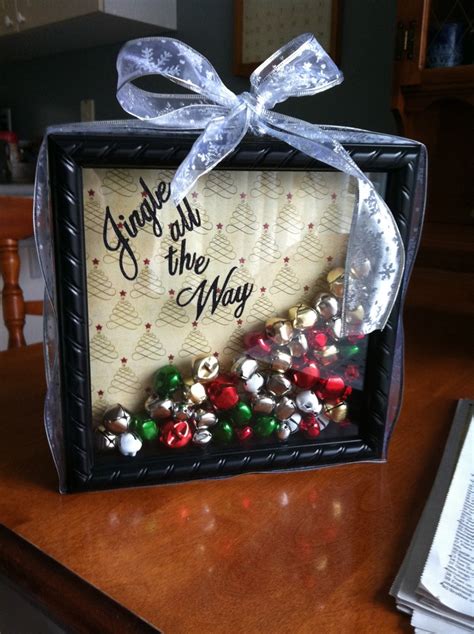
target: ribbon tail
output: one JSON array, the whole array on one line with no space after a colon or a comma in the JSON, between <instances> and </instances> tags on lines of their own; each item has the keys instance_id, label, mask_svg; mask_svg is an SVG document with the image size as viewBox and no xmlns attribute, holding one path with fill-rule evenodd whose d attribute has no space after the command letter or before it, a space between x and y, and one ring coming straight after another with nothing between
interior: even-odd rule
<instances>
[{"instance_id":1,"label":"ribbon tail","mask_svg":"<svg viewBox=\"0 0 474 634\"><path fill-rule=\"evenodd\" d=\"M226 117L220 117L211 121L193 145L189 153L178 169L171 184L171 196L176 205L180 203L199 178L210 171L219 163L240 143L248 128L248 110L243 106L238 106Z\"/></svg>"},{"instance_id":2,"label":"ribbon tail","mask_svg":"<svg viewBox=\"0 0 474 634\"><path fill-rule=\"evenodd\" d=\"M345 286L342 310L343 319L342 335L364 335L385 327L397 298L403 275L405 255L403 242L392 213L372 183L354 162L344 148L317 126L269 112L261 126L263 131L312 157L356 178L358 182L358 194L353 214L347 249L345 268Z\"/></svg>"}]
</instances>

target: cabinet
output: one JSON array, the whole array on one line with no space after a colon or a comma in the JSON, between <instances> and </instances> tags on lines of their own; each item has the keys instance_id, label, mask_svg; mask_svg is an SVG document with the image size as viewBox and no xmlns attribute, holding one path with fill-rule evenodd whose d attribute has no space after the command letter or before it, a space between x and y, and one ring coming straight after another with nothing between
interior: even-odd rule
<instances>
[{"instance_id":1,"label":"cabinet","mask_svg":"<svg viewBox=\"0 0 474 634\"><path fill-rule=\"evenodd\" d=\"M0 0L0 60L5 61L24 59L74 49L122 41L148 35L154 35L167 30L177 30L177 15L176 0Z\"/></svg>"},{"instance_id":2,"label":"cabinet","mask_svg":"<svg viewBox=\"0 0 474 634\"><path fill-rule=\"evenodd\" d=\"M474 145L474 66L472 62L473 6L469 0L399 0L398 5L392 105L401 134L422 141L428 147L429 165L428 197L425 228L420 257L423 264L474 271L474 187L472 149ZM433 67L437 46L446 32L455 29L461 34L460 40L464 58L458 57L458 65Z\"/></svg>"}]
</instances>

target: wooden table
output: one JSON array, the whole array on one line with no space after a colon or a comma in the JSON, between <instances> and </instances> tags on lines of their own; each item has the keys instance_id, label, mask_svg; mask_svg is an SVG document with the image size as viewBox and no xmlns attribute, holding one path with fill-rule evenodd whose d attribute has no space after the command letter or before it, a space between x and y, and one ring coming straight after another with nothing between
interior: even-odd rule
<instances>
[{"instance_id":1,"label":"wooden table","mask_svg":"<svg viewBox=\"0 0 474 634\"><path fill-rule=\"evenodd\" d=\"M61 496L56 491L56 477L42 428L44 384L40 346L0 354L0 391L2 435L0 469L0 569L69 630L85 632L120 632L149 631L149 623L169 634L270 632L277 633L411 632L408 617L398 613L388 591L406 550L436 472L458 398L473 395L472 275L417 270L406 310L407 340L406 386L404 408L392 440L388 464L359 464L308 472L241 476L226 480L161 487Z\"/></svg>"}]
</instances>

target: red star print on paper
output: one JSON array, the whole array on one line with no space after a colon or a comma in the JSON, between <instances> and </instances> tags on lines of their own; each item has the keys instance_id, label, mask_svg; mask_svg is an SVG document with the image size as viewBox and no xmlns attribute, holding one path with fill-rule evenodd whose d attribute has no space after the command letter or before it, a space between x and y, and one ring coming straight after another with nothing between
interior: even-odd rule
<instances>
[{"instance_id":1,"label":"red star print on paper","mask_svg":"<svg viewBox=\"0 0 474 634\"><path fill-rule=\"evenodd\" d=\"M268 222L267 224L266 222L263 226L264 230L268 230L269 226Z\"/></svg>"},{"instance_id":2,"label":"red star print on paper","mask_svg":"<svg viewBox=\"0 0 474 634\"><path fill-rule=\"evenodd\" d=\"M260 290L261 293L265 293L266 291L266 287L261 287Z\"/></svg>"},{"instance_id":3,"label":"red star print on paper","mask_svg":"<svg viewBox=\"0 0 474 634\"><path fill-rule=\"evenodd\" d=\"M314 228L314 224L313 223L309 223L308 225L308 229L310 229L310 230Z\"/></svg>"},{"instance_id":4,"label":"red star print on paper","mask_svg":"<svg viewBox=\"0 0 474 634\"><path fill-rule=\"evenodd\" d=\"M334 191L331 196L331 197L334 201L337 197L337 195Z\"/></svg>"},{"instance_id":5,"label":"red star print on paper","mask_svg":"<svg viewBox=\"0 0 474 634\"><path fill-rule=\"evenodd\" d=\"M90 197L94 197L95 193L96 192L92 189L90 189L89 191L88 189L88 194Z\"/></svg>"},{"instance_id":6,"label":"red star print on paper","mask_svg":"<svg viewBox=\"0 0 474 634\"><path fill-rule=\"evenodd\" d=\"M223 224L221 223L219 223L216 225L217 229L221 230L223 228Z\"/></svg>"},{"instance_id":7,"label":"red star print on paper","mask_svg":"<svg viewBox=\"0 0 474 634\"><path fill-rule=\"evenodd\" d=\"M171 353L169 356L168 354L168 359L169 361L173 361L174 357L173 353L172 355Z\"/></svg>"},{"instance_id":8,"label":"red star print on paper","mask_svg":"<svg viewBox=\"0 0 474 634\"><path fill-rule=\"evenodd\" d=\"M96 329L99 333L102 329L102 325L98 324L96 325Z\"/></svg>"},{"instance_id":9,"label":"red star print on paper","mask_svg":"<svg viewBox=\"0 0 474 634\"><path fill-rule=\"evenodd\" d=\"M216 359L217 358L219 357L219 352L214 352L213 355Z\"/></svg>"},{"instance_id":10,"label":"red star print on paper","mask_svg":"<svg viewBox=\"0 0 474 634\"><path fill-rule=\"evenodd\" d=\"M243 322L243 321L242 319L238 319L237 322L238 325L241 326Z\"/></svg>"},{"instance_id":11,"label":"red star print on paper","mask_svg":"<svg viewBox=\"0 0 474 634\"><path fill-rule=\"evenodd\" d=\"M104 392L103 390L98 390L97 394L99 395L97 396L103 396Z\"/></svg>"},{"instance_id":12,"label":"red star print on paper","mask_svg":"<svg viewBox=\"0 0 474 634\"><path fill-rule=\"evenodd\" d=\"M144 265L146 265L146 266L150 264L150 259L146 258L143 261Z\"/></svg>"},{"instance_id":13,"label":"red star print on paper","mask_svg":"<svg viewBox=\"0 0 474 634\"><path fill-rule=\"evenodd\" d=\"M291 192L288 192L286 196L289 202L290 201L291 201L293 196Z\"/></svg>"},{"instance_id":14,"label":"red star print on paper","mask_svg":"<svg viewBox=\"0 0 474 634\"><path fill-rule=\"evenodd\" d=\"M124 227L123 223L121 222L120 221L117 225L118 228L121 229Z\"/></svg>"},{"instance_id":15,"label":"red star print on paper","mask_svg":"<svg viewBox=\"0 0 474 634\"><path fill-rule=\"evenodd\" d=\"M170 296L173 296L175 293L174 289L170 289L168 292Z\"/></svg>"},{"instance_id":16,"label":"red star print on paper","mask_svg":"<svg viewBox=\"0 0 474 634\"><path fill-rule=\"evenodd\" d=\"M304 290L306 293L309 289L309 286L307 285L304 286Z\"/></svg>"},{"instance_id":17,"label":"red star print on paper","mask_svg":"<svg viewBox=\"0 0 474 634\"><path fill-rule=\"evenodd\" d=\"M287 255L284 259L285 264L287 264L289 262L289 258Z\"/></svg>"},{"instance_id":18,"label":"red star print on paper","mask_svg":"<svg viewBox=\"0 0 474 634\"><path fill-rule=\"evenodd\" d=\"M245 258L240 258L239 261L240 264L244 264L245 262Z\"/></svg>"},{"instance_id":19,"label":"red star print on paper","mask_svg":"<svg viewBox=\"0 0 474 634\"><path fill-rule=\"evenodd\" d=\"M333 259L333 257L331 256L329 256L326 258L328 262L331 262Z\"/></svg>"},{"instance_id":20,"label":"red star print on paper","mask_svg":"<svg viewBox=\"0 0 474 634\"><path fill-rule=\"evenodd\" d=\"M195 190L191 195L193 199L196 199L198 196L198 194Z\"/></svg>"},{"instance_id":21,"label":"red star print on paper","mask_svg":"<svg viewBox=\"0 0 474 634\"><path fill-rule=\"evenodd\" d=\"M198 325L198 322L197 321L193 321L192 324L192 325L195 329Z\"/></svg>"},{"instance_id":22,"label":"red star print on paper","mask_svg":"<svg viewBox=\"0 0 474 634\"><path fill-rule=\"evenodd\" d=\"M98 258L94 258L92 261L93 265L96 266L99 264L99 260Z\"/></svg>"},{"instance_id":23,"label":"red star print on paper","mask_svg":"<svg viewBox=\"0 0 474 634\"><path fill-rule=\"evenodd\" d=\"M121 363L124 364L126 364L128 360L127 358L123 357L121 359Z\"/></svg>"},{"instance_id":24,"label":"red star print on paper","mask_svg":"<svg viewBox=\"0 0 474 634\"><path fill-rule=\"evenodd\" d=\"M240 193L240 197L242 200L246 200L245 199L247 196L248 195L244 192L242 192Z\"/></svg>"},{"instance_id":25,"label":"red star print on paper","mask_svg":"<svg viewBox=\"0 0 474 634\"><path fill-rule=\"evenodd\" d=\"M142 198L145 198L147 196L147 192L143 191L141 193Z\"/></svg>"},{"instance_id":26,"label":"red star print on paper","mask_svg":"<svg viewBox=\"0 0 474 634\"><path fill-rule=\"evenodd\" d=\"M121 290L120 292L120 296L123 297L127 296L125 295L127 294L125 290Z\"/></svg>"},{"instance_id":27,"label":"red star print on paper","mask_svg":"<svg viewBox=\"0 0 474 634\"><path fill-rule=\"evenodd\" d=\"M148 330L151 329L151 325L152 327L151 322L150 324L149 322L145 324L145 328Z\"/></svg>"}]
</instances>

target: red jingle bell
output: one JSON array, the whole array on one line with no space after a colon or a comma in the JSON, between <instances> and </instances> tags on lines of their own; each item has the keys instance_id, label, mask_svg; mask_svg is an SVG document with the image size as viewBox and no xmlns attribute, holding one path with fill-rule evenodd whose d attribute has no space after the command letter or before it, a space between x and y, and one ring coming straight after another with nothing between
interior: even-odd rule
<instances>
[{"instance_id":1,"label":"red jingle bell","mask_svg":"<svg viewBox=\"0 0 474 634\"><path fill-rule=\"evenodd\" d=\"M355 365L351 364L352 365L348 365L345 371L345 380L349 382L353 381L359 378L360 374L359 368Z\"/></svg>"},{"instance_id":2,"label":"red jingle bell","mask_svg":"<svg viewBox=\"0 0 474 634\"><path fill-rule=\"evenodd\" d=\"M238 392L232 379L226 375L220 375L218 378L207 385L207 392L209 399L214 407L219 410L227 410L236 406L239 400Z\"/></svg>"},{"instance_id":3,"label":"red jingle bell","mask_svg":"<svg viewBox=\"0 0 474 634\"><path fill-rule=\"evenodd\" d=\"M303 368L310 363L311 363L311 359L305 354L300 357L293 357L292 362L292 368L298 370L302 368Z\"/></svg>"},{"instance_id":4,"label":"red jingle bell","mask_svg":"<svg viewBox=\"0 0 474 634\"><path fill-rule=\"evenodd\" d=\"M320 350L326 346L328 341L328 337L326 333L322 331L318 330L313 330L306 333L306 336L308 341L309 347L315 350Z\"/></svg>"},{"instance_id":5,"label":"red jingle bell","mask_svg":"<svg viewBox=\"0 0 474 634\"><path fill-rule=\"evenodd\" d=\"M255 358L261 358L270 354L272 350L272 344L264 332L251 331L245 334L243 338L244 346L248 355Z\"/></svg>"},{"instance_id":6,"label":"red jingle bell","mask_svg":"<svg viewBox=\"0 0 474 634\"><path fill-rule=\"evenodd\" d=\"M192 437L192 433L190 425L187 421L183 421L179 420L175 421L171 420L164 424L161 432L160 441L169 448L180 448L188 444Z\"/></svg>"},{"instance_id":7,"label":"red jingle bell","mask_svg":"<svg viewBox=\"0 0 474 634\"><path fill-rule=\"evenodd\" d=\"M295 386L303 390L307 390L312 388L318 380L320 376L320 371L318 367L314 361L310 361L304 366L298 369L292 370L292 381Z\"/></svg>"},{"instance_id":8,"label":"red jingle bell","mask_svg":"<svg viewBox=\"0 0 474 634\"><path fill-rule=\"evenodd\" d=\"M252 427L248 426L244 426L246 427L235 429L235 433L238 439L243 442L252 438L254 433Z\"/></svg>"},{"instance_id":9,"label":"red jingle bell","mask_svg":"<svg viewBox=\"0 0 474 634\"><path fill-rule=\"evenodd\" d=\"M313 414L308 414L303 416L300 424L300 428L304 433L306 437L313 439L320 435L320 427L318 422L316 418Z\"/></svg>"}]
</instances>

